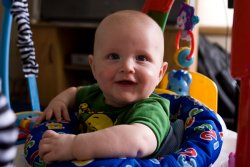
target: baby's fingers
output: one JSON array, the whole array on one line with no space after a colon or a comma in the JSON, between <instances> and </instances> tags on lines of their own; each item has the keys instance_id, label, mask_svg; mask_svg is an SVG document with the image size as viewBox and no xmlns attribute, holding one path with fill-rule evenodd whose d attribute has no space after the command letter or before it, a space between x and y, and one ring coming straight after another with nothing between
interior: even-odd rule
<instances>
[{"instance_id":1,"label":"baby's fingers","mask_svg":"<svg viewBox=\"0 0 250 167\"><path fill-rule=\"evenodd\" d=\"M52 109L47 109L44 111L46 120L51 120L51 119L53 115L53 114L57 113Z\"/></svg>"},{"instance_id":2,"label":"baby's fingers","mask_svg":"<svg viewBox=\"0 0 250 167\"><path fill-rule=\"evenodd\" d=\"M44 113L43 112L42 116L41 116L38 118L37 119L35 122L35 126L36 125L42 124L41 123L45 118L46 117Z\"/></svg>"},{"instance_id":3,"label":"baby's fingers","mask_svg":"<svg viewBox=\"0 0 250 167\"><path fill-rule=\"evenodd\" d=\"M67 109L65 107L62 111L62 115L63 117L66 121L70 121L70 117Z\"/></svg>"},{"instance_id":4,"label":"baby's fingers","mask_svg":"<svg viewBox=\"0 0 250 167\"><path fill-rule=\"evenodd\" d=\"M61 122L62 120L62 118L61 111L56 111L58 112L54 112L54 115L57 122Z\"/></svg>"},{"instance_id":5,"label":"baby's fingers","mask_svg":"<svg viewBox=\"0 0 250 167\"><path fill-rule=\"evenodd\" d=\"M52 151L51 149L51 145L50 144L46 144L42 139L41 142L39 144L39 155L43 161L47 164L52 162L50 159L51 156L50 155Z\"/></svg>"},{"instance_id":6,"label":"baby's fingers","mask_svg":"<svg viewBox=\"0 0 250 167\"><path fill-rule=\"evenodd\" d=\"M55 131L51 130L46 130L43 135L42 138L45 139L43 138L48 138L56 136L57 134ZM44 139L43 143L45 141Z\"/></svg>"},{"instance_id":7,"label":"baby's fingers","mask_svg":"<svg viewBox=\"0 0 250 167\"><path fill-rule=\"evenodd\" d=\"M49 164L55 161L56 160L53 160L54 155L53 152L48 152L50 153L44 154L44 156L42 158L45 163L45 164Z\"/></svg>"},{"instance_id":8,"label":"baby's fingers","mask_svg":"<svg viewBox=\"0 0 250 167\"><path fill-rule=\"evenodd\" d=\"M58 146L57 144L58 138L57 138L59 134L52 130L48 130L46 131L45 131L42 137L42 139L39 144L39 156L43 159L46 164L50 163L56 160L58 160L58 154L60 154L57 150L56 152Z\"/></svg>"},{"instance_id":9,"label":"baby's fingers","mask_svg":"<svg viewBox=\"0 0 250 167\"><path fill-rule=\"evenodd\" d=\"M71 121L70 120L69 114L67 108L63 107L61 108L57 111L54 112L55 118L57 122L61 122L62 120L63 119L67 121Z\"/></svg>"},{"instance_id":10,"label":"baby's fingers","mask_svg":"<svg viewBox=\"0 0 250 167\"><path fill-rule=\"evenodd\" d=\"M49 143L45 140L47 139L42 139L39 144L39 156L43 159L44 156L50 152L50 144L47 144Z\"/></svg>"},{"instance_id":11,"label":"baby's fingers","mask_svg":"<svg viewBox=\"0 0 250 167\"><path fill-rule=\"evenodd\" d=\"M51 120L53 114L53 110L51 109L47 109L43 112L42 116L41 116L36 120L35 124L38 125L43 121L46 120Z\"/></svg>"}]
</instances>

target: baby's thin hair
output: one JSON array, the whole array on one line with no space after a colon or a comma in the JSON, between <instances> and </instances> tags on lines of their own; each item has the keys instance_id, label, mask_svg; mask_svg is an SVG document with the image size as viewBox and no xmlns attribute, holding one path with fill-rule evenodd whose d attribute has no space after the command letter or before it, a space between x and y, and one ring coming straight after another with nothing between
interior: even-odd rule
<instances>
[{"instance_id":1,"label":"baby's thin hair","mask_svg":"<svg viewBox=\"0 0 250 167\"><path fill-rule=\"evenodd\" d=\"M146 14L142 12L134 10L124 10L116 12L115 12L109 15L102 20L97 28L95 35L94 50L95 52L96 46L96 40L100 32L101 35L102 33L102 28L108 25L113 25L117 24L126 26L127 23L127 25L136 23L138 24L145 25L149 25L154 27L161 33L163 40L164 38L163 33L161 28L155 20Z\"/></svg>"}]
</instances>

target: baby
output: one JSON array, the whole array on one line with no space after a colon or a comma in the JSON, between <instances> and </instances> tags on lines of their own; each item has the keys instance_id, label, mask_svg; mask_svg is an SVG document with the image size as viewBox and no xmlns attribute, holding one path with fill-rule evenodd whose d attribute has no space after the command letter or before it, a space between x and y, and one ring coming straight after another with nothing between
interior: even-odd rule
<instances>
[{"instance_id":1,"label":"baby","mask_svg":"<svg viewBox=\"0 0 250 167\"><path fill-rule=\"evenodd\" d=\"M45 110L43 116L38 119L37 124L41 123L44 119L49 120L53 117L59 122L63 120L70 121L69 112L67 112L77 106L79 111L78 115L81 133L77 135L69 134L59 134L51 130L45 132L39 146L39 155L46 163L50 163L54 161L79 160L84 160L96 158L129 157L153 157L157 152L166 136L168 135L170 127L169 112L169 101L152 93L164 75L167 68L167 62L163 62L164 50L164 39L162 30L155 21L145 14L137 11L124 10L112 14L104 18L96 30L93 55L89 55L89 63L97 83L93 85L78 87L72 87L67 89L55 97L49 104Z\"/></svg>"}]
</instances>

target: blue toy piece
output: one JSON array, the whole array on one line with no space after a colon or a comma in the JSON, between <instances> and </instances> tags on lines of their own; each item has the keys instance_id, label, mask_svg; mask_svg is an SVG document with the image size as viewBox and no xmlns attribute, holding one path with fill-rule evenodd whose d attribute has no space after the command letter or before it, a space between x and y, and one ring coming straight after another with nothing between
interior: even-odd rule
<instances>
[{"instance_id":1,"label":"blue toy piece","mask_svg":"<svg viewBox=\"0 0 250 167\"><path fill-rule=\"evenodd\" d=\"M192 79L192 78L191 74L187 73L189 72L185 70L181 70L175 71L177 70L171 70L168 75L168 84L167 89L172 91L180 95L189 95L189 87L191 83Z\"/></svg>"},{"instance_id":2,"label":"blue toy piece","mask_svg":"<svg viewBox=\"0 0 250 167\"><path fill-rule=\"evenodd\" d=\"M174 56L174 57L176 61L177 65L183 68L188 68L192 65L194 61L194 58L191 54L191 58L190 59L186 58L190 55L190 53L192 54L190 48L186 47L182 47L181 49L177 50Z\"/></svg>"}]
</instances>

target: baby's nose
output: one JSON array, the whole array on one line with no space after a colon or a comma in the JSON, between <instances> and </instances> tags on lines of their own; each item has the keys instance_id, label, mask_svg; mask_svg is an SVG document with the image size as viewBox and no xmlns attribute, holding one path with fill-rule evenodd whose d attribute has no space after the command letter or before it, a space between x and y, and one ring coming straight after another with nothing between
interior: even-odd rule
<instances>
[{"instance_id":1,"label":"baby's nose","mask_svg":"<svg viewBox=\"0 0 250 167\"><path fill-rule=\"evenodd\" d=\"M121 65L120 72L127 73L134 73L135 72L134 63L132 60L125 60L121 62Z\"/></svg>"}]
</instances>

